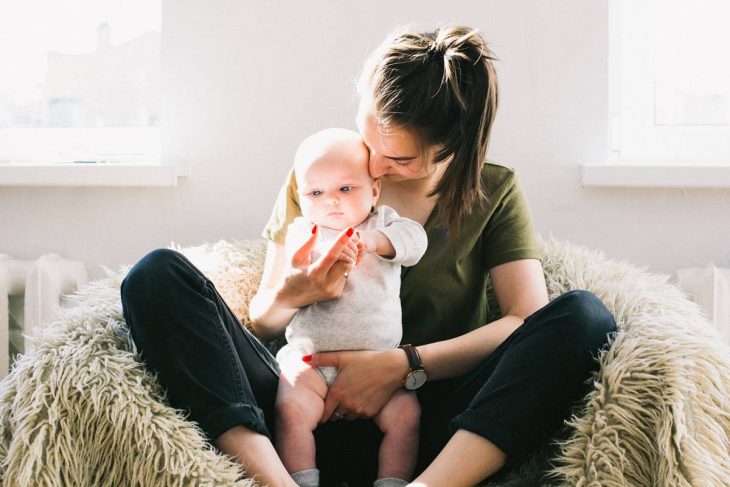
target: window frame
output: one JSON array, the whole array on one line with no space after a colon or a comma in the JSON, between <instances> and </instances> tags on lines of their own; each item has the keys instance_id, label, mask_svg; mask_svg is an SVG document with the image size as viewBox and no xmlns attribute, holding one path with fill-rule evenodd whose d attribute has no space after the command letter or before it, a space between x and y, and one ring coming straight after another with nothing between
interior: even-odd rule
<instances>
[{"instance_id":1,"label":"window frame","mask_svg":"<svg viewBox=\"0 0 730 487\"><path fill-rule=\"evenodd\" d=\"M605 161L580 164L581 182L584 187L653 187L676 188L730 188L730 157L712 156L705 154L686 154L681 157L674 157L667 152L637 150L636 139L651 139L651 147L671 146L666 142L671 138L711 138L726 143L730 155L730 126L715 127L711 126L662 126L653 124L653 96L646 96L638 102L634 90L631 98L624 89L627 81L622 70L625 69L624 40L621 30L622 10L629 3L633 9L640 4L646 6L647 2L632 0L608 0L608 149ZM627 98L639 105L631 114L638 112L644 114L637 120L626 121L632 116L626 111ZM651 90L651 78L645 74L641 80L645 90ZM641 47L646 50L649 44L647 40ZM633 44L632 49L637 50Z\"/></svg>"},{"instance_id":2,"label":"window frame","mask_svg":"<svg viewBox=\"0 0 730 487\"><path fill-rule=\"evenodd\" d=\"M0 186L177 186L177 177L185 177L190 173L186 167L162 163L161 148L161 128L159 123L153 125L91 127L87 126L12 126L0 127ZM97 29L97 35L102 35L98 29L107 24L101 23ZM162 18L160 23L158 33L162 31ZM161 50L159 63L162 70Z\"/></svg>"}]
</instances>

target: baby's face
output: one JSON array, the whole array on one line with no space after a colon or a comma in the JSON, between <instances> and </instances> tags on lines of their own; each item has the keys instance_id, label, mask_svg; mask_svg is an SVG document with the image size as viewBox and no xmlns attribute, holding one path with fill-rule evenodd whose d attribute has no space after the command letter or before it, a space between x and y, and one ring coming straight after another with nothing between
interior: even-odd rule
<instances>
[{"instance_id":1,"label":"baby's face","mask_svg":"<svg viewBox=\"0 0 730 487\"><path fill-rule=\"evenodd\" d=\"M320 156L297 175L300 204L303 216L315 224L337 230L341 230L359 225L368 217L379 193L379 182L374 182L368 172L367 153L361 150L356 152L335 150L326 152Z\"/></svg>"}]
</instances>

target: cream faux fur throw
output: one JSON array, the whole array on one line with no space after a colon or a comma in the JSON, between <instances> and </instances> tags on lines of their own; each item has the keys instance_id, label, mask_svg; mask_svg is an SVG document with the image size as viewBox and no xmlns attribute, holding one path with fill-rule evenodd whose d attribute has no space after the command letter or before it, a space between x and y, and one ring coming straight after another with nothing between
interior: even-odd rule
<instances>
[{"instance_id":1,"label":"cream faux fur throw","mask_svg":"<svg viewBox=\"0 0 730 487\"><path fill-rule=\"evenodd\" d=\"M571 289L589 289L601 298L616 317L620 330L609 350L600 356L601 369L585 402L570 422L570 437L562 443L552 476L540 479L534 461L508 478L490 482L490 486L554 484L582 486L730 486L730 352L697 309L663 276L651 275L628 264L607 260L602 254L556 240L545 242L545 272L551 298ZM144 486L255 485L242 477L242 469L208 445L197 426L164 402L164 394L154 378L139 363L120 311L119 286L126 269L86 286L72 297L75 306L63 318L46 326L33 351L20 358L0 387L0 480L4 486ZM248 302L258 284L265 249L262 241L245 241L234 243L224 242L181 250L213 281L236 314L246 323Z\"/></svg>"}]
</instances>

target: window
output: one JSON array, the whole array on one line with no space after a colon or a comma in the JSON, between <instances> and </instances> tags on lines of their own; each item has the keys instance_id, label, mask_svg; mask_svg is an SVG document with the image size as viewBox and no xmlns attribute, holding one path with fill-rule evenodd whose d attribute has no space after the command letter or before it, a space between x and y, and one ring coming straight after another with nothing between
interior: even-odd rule
<instances>
[{"instance_id":1,"label":"window","mask_svg":"<svg viewBox=\"0 0 730 487\"><path fill-rule=\"evenodd\" d=\"M730 3L725 0L614 0L609 4L610 112L610 142L613 161L620 163L709 166L730 164L730 30L726 27L730 21Z\"/></svg>"},{"instance_id":2,"label":"window","mask_svg":"<svg viewBox=\"0 0 730 487\"><path fill-rule=\"evenodd\" d=\"M25 0L0 4L0 63L5 74L0 78L0 163L46 164L51 163L159 163L160 55L161 0Z\"/></svg>"}]
</instances>

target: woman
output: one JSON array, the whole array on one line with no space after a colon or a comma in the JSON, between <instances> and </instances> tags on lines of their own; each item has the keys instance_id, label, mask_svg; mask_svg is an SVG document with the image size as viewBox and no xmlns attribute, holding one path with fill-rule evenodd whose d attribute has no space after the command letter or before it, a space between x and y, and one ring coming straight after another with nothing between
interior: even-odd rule
<instances>
[{"instance_id":1,"label":"woman","mask_svg":"<svg viewBox=\"0 0 730 487\"><path fill-rule=\"evenodd\" d=\"M429 248L421 261L402 275L403 343L416 345L403 350L315 353L311 366L337 366L341 371L327 394L322 420L330 430L358 424L334 421L373 417L404 382L417 389L422 411L419 473L413 485L473 485L503 468L513 466L553 436L574 404L586 393L585 383L596 365L593 358L616 328L613 318L596 297L584 291L570 292L549 302L529 210L512 169L484 162L498 100L493 58L480 34L466 27L446 27L429 34L397 33L387 39L368 59L359 82L360 104L356 123L370 154L370 173L382 181L380 201L404 216L422 223L428 232ZM157 371L173 405L186 408L220 449L246 464L247 470L271 485L293 485L269 441L277 368L258 341L240 328L208 281L182 257L170 251L154 251L132 269L122 288L125 317L148 366ZM345 247L356 248L356 242L344 232L327 255L313 263L306 258L316 234L287 262L282 244L288 222L298 215L296 189L290 177L264 233L270 239L262 284L250 307L255 334L265 340L279 335L300 306L340 296L352 264L337 259ZM487 324L486 278L490 278L503 317ZM351 440L371 444L368 435ZM369 464L363 458L351 463Z\"/></svg>"}]
</instances>

